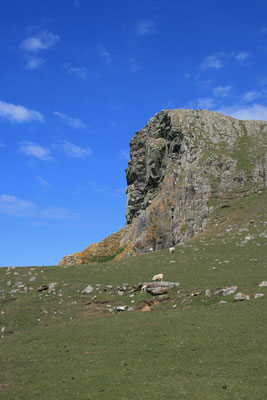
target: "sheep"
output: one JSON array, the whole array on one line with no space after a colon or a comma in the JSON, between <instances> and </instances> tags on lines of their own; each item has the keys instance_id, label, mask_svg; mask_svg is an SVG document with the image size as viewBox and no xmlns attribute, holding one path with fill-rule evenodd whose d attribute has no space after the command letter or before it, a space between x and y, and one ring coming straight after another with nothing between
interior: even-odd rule
<instances>
[{"instance_id":1,"label":"sheep","mask_svg":"<svg viewBox=\"0 0 267 400\"><path fill-rule=\"evenodd\" d=\"M162 281L163 279L163 274L161 273L159 274L157 274L153 276L152 281Z\"/></svg>"},{"instance_id":2,"label":"sheep","mask_svg":"<svg viewBox=\"0 0 267 400\"><path fill-rule=\"evenodd\" d=\"M149 252L153 252L155 250L153 248L149 248Z\"/></svg>"},{"instance_id":3,"label":"sheep","mask_svg":"<svg viewBox=\"0 0 267 400\"><path fill-rule=\"evenodd\" d=\"M175 248L174 247L170 247L169 250L170 254L172 254L175 250Z\"/></svg>"}]
</instances>

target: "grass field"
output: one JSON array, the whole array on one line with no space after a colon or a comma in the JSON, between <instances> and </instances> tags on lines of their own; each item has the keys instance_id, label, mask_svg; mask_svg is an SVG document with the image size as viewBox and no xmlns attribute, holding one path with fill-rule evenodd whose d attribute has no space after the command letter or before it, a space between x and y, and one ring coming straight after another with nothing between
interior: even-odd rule
<instances>
[{"instance_id":1,"label":"grass field","mask_svg":"<svg viewBox=\"0 0 267 400\"><path fill-rule=\"evenodd\" d=\"M0 361L0 400L81 399L178 399L245 399L262 400L267 399L267 287L259 287L260 282L267 281L266 222L266 190L232 202L231 207L219 209L216 224L185 244L177 247L173 255L164 250L118 262L108 262L66 267L32 267L0 268ZM164 273L164 280L180 282L180 286L170 290L164 301L154 303L154 297L147 293L133 292L138 282L149 282L155 273ZM250 301L233 302L234 295L217 296L213 293L218 289L236 284L239 291L250 296ZM39 286L53 282L57 283L50 293L46 290L37 293ZM133 311L116 312L116 306L129 306ZM204 292L209 288L213 294L210 299L205 299ZM94 290L88 294L82 292L90 284ZM150 312L141 312L145 305L149 305ZM263 297L254 299L255 293L264 293Z\"/></svg>"}]
</instances>

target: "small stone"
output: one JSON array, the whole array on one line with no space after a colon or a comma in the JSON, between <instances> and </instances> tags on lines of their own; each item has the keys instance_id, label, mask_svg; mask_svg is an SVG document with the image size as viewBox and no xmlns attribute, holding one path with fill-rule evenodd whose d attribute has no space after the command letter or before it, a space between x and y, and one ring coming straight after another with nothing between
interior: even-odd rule
<instances>
[{"instance_id":1,"label":"small stone","mask_svg":"<svg viewBox=\"0 0 267 400\"><path fill-rule=\"evenodd\" d=\"M218 303L221 304L227 304L227 302L223 300L222 300Z\"/></svg>"},{"instance_id":2,"label":"small stone","mask_svg":"<svg viewBox=\"0 0 267 400\"><path fill-rule=\"evenodd\" d=\"M249 300L250 298L249 296L244 294L240 292L238 293L234 296L234 302L239 301Z\"/></svg>"},{"instance_id":3,"label":"small stone","mask_svg":"<svg viewBox=\"0 0 267 400\"><path fill-rule=\"evenodd\" d=\"M93 287L90 285L89 285L81 292L84 293L88 294L92 292L93 292Z\"/></svg>"},{"instance_id":4,"label":"small stone","mask_svg":"<svg viewBox=\"0 0 267 400\"><path fill-rule=\"evenodd\" d=\"M262 293L259 293L255 294L254 298L256 299L259 298L263 297L265 295Z\"/></svg>"},{"instance_id":5,"label":"small stone","mask_svg":"<svg viewBox=\"0 0 267 400\"><path fill-rule=\"evenodd\" d=\"M205 292L205 298L208 299L211 297L211 293L210 289L206 289Z\"/></svg>"},{"instance_id":6,"label":"small stone","mask_svg":"<svg viewBox=\"0 0 267 400\"><path fill-rule=\"evenodd\" d=\"M118 306L117 305L116 310L120 312L123 311L127 311L127 308L129 307L125 306Z\"/></svg>"}]
</instances>

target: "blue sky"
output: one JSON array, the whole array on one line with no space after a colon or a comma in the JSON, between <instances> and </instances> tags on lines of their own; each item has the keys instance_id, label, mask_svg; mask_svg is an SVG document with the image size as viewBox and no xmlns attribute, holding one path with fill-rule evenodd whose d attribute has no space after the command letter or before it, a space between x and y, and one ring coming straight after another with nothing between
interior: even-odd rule
<instances>
[{"instance_id":1,"label":"blue sky","mask_svg":"<svg viewBox=\"0 0 267 400\"><path fill-rule=\"evenodd\" d=\"M160 109L177 108L209 109L244 119L267 119L267 0L180 1L176 0L100 0L96 2L85 0L10 0L0 2L0 183L0 266L19 265L54 265L66 254L81 250L91 243L98 241L125 225L126 188L125 171L129 157L128 144L132 136Z\"/></svg>"}]
</instances>

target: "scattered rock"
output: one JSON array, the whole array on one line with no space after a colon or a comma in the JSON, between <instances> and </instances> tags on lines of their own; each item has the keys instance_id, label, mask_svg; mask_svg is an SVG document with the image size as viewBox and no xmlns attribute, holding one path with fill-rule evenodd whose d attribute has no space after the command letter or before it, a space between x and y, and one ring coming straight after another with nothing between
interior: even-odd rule
<instances>
[{"instance_id":1,"label":"scattered rock","mask_svg":"<svg viewBox=\"0 0 267 400\"><path fill-rule=\"evenodd\" d=\"M218 289L215 291L215 295L220 296L225 296L235 293L237 289L237 286L231 286L229 287Z\"/></svg>"},{"instance_id":2,"label":"scattered rock","mask_svg":"<svg viewBox=\"0 0 267 400\"><path fill-rule=\"evenodd\" d=\"M176 286L178 286L181 284L178 282L152 282L145 284L145 290L149 293L156 295L164 294L168 292L168 290Z\"/></svg>"},{"instance_id":3,"label":"scattered rock","mask_svg":"<svg viewBox=\"0 0 267 400\"><path fill-rule=\"evenodd\" d=\"M265 295L262 293L258 293L254 295L254 297L255 299L263 297Z\"/></svg>"},{"instance_id":4,"label":"scattered rock","mask_svg":"<svg viewBox=\"0 0 267 400\"><path fill-rule=\"evenodd\" d=\"M123 311L127 311L128 307L126 306L118 306L117 305L116 310L120 312Z\"/></svg>"},{"instance_id":5,"label":"scattered rock","mask_svg":"<svg viewBox=\"0 0 267 400\"><path fill-rule=\"evenodd\" d=\"M93 292L93 288L92 285L89 285L81 292L84 293L88 294Z\"/></svg>"},{"instance_id":6,"label":"scattered rock","mask_svg":"<svg viewBox=\"0 0 267 400\"><path fill-rule=\"evenodd\" d=\"M239 301L250 300L250 297L247 295L243 293L240 292L238 293L234 296L234 300L232 301L236 302Z\"/></svg>"}]
</instances>

